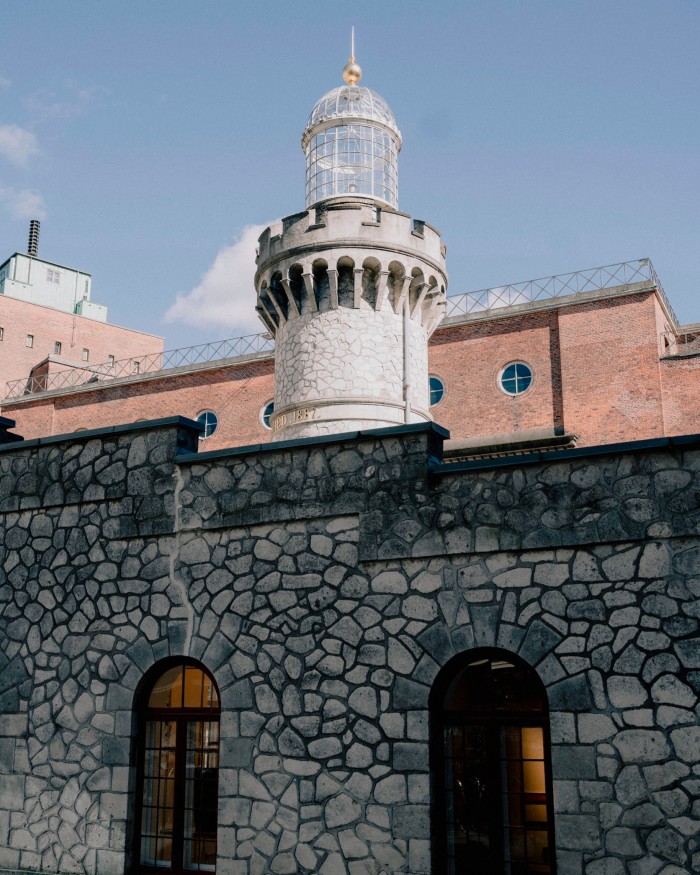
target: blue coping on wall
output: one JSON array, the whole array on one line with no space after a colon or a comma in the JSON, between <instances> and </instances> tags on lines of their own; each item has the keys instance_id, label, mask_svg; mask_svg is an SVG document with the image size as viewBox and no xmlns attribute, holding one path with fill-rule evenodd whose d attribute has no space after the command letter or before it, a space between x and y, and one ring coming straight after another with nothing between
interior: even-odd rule
<instances>
[{"instance_id":1,"label":"blue coping on wall","mask_svg":"<svg viewBox=\"0 0 700 875\"><path fill-rule=\"evenodd\" d=\"M167 417L93 429L89 429L68 433L26 440L19 440L0 445L0 453L60 443L72 440L82 440L88 438L99 437L136 431L152 430L158 428L177 426L194 432L198 434L204 431L204 426L200 423L182 416Z\"/></svg>"},{"instance_id":2,"label":"blue coping on wall","mask_svg":"<svg viewBox=\"0 0 700 875\"><path fill-rule=\"evenodd\" d=\"M193 453L181 453L176 456L176 463L185 464L214 459L218 459L260 452L272 452L306 446L315 446L376 437L400 436L418 433L428 433L433 435L441 441L448 439L450 435L449 431L433 422L423 422L403 425L313 437L245 446Z\"/></svg>"},{"instance_id":3,"label":"blue coping on wall","mask_svg":"<svg viewBox=\"0 0 700 875\"><path fill-rule=\"evenodd\" d=\"M676 447L700 446L700 433L635 441L614 443L587 447L518 454L497 458L455 462L443 462L435 455L429 453L427 463L429 474L440 476L459 472L528 465L549 461L560 461L627 452L635 452ZM377 437L385 437L424 433L434 436L440 443L451 436L448 430L433 422L417 423L337 434L206 451L176 453L175 460L179 465L256 453L266 453L306 446L323 445ZM0 453L4 453L75 440L176 426L200 434L205 430L203 424L182 416L173 416L26 440L17 440L0 445ZM14 427L14 420L0 417L0 428Z\"/></svg>"},{"instance_id":4,"label":"blue coping on wall","mask_svg":"<svg viewBox=\"0 0 700 875\"><path fill-rule=\"evenodd\" d=\"M446 462L434 460L428 462L429 473L439 476L467 471L490 469L504 467L522 466L546 462L561 461L629 452L637 452L668 448L700 446L700 433L676 436L569 449L517 454L491 459L480 459L457 462Z\"/></svg>"}]
</instances>

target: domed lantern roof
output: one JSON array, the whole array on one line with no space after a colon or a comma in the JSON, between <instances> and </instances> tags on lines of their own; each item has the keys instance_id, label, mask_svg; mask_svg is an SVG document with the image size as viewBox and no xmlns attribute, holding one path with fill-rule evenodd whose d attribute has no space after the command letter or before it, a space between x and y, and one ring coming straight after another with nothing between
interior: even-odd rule
<instances>
[{"instance_id":1,"label":"domed lantern roof","mask_svg":"<svg viewBox=\"0 0 700 875\"><path fill-rule=\"evenodd\" d=\"M302 147L306 156L306 208L327 199L341 197L371 199L381 204L398 209L398 156L402 143L401 135L393 114L386 101L372 89L358 85L362 72L354 57L354 39L353 35L353 52L342 74L346 84L332 89L321 97L314 105L302 137Z\"/></svg>"},{"instance_id":2,"label":"domed lantern roof","mask_svg":"<svg viewBox=\"0 0 700 875\"><path fill-rule=\"evenodd\" d=\"M329 120L338 121L342 119L363 120L378 122L390 128L401 144L401 136L394 116L387 102L376 92L366 86L344 85L331 89L316 102L310 114L302 140L302 148L311 135L313 129L318 125Z\"/></svg>"}]
</instances>

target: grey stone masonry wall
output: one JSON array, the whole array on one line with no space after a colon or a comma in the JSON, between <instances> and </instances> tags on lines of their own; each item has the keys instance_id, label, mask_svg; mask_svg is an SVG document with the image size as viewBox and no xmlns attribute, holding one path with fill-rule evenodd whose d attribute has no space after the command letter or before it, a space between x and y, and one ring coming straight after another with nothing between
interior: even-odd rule
<instances>
[{"instance_id":1,"label":"grey stone masonry wall","mask_svg":"<svg viewBox=\"0 0 700 875\"><path fill-rule=\"evenodd\" d=\"M167 421L0 448L0 870L120 875L131 866L137 734L133 697L145 672L167 655L193 656L214 674L223 700L217 871L231 875L318 873L322 875L439 875L431 863L431 799L428 695L437 673L455 654L490 645L518 655L535 668L547 689L550 707L558 875L679 875L700 870L700 438L556 453L491 463L441 464L442 430L426 425L195 455L196 426L184 420Z\"/></svg>"}]
</instances>

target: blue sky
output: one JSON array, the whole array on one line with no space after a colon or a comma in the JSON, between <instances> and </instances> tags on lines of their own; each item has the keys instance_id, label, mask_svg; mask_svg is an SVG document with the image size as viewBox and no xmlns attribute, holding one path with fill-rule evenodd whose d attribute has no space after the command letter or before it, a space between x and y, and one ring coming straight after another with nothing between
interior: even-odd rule
<instances>
[{"instance_id":1,"label":"blue sky","mask_svg":"<svg viewBox=\"0 0 700 875\"><path fill-rule=\"evenodd\" d=\"M682 323L700 321L700 59L700 4L691 0L490 2L357 0L345 5L309 0L251 3L204 0L92 2L4 0L0 72L0 259L26 246L28 217L42 215L41 256L93 272L93 300L109 305L110 321L163 335L171 348L256 330L250 256L257 226L304 208L304 163L299 139L314 101L338 83L347 57L350 25L355 23L363 83L382 93L393 109L405 140L399 163L400 209L439 227L448 246L449 294L646 256L651 257Z\"/></svg>"}]
</instances>

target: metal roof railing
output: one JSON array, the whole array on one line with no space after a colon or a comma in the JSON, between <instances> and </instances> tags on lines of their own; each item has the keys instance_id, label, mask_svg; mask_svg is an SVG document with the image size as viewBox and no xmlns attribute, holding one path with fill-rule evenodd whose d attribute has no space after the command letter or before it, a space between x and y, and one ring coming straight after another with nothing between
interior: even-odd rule
<instances>
[{"instance_id":1,"label":"metal roof railing","mask_svg":"<svg viewBox=\"0 0 700 875\"><path fill-rule=\"evenodd\" d=\"M445 318L478 314L483 315L500 308L567 296L576 296L621 286L645 282L655 285L676 326L678 321L650 259L644 258L631 261L519 282L448 297Z\"/></svg>"},{"instance_id":2,"label":"metal roof railing","mask_svg":"<svg viewBox=\"0 0 700 875\"><path fill-rule=\"evenodd\" d=\"M118 360L92 365L79 365L49 374L39 374L24 380L16 380L7 383L5 400L16 399L32 394L72 388L124 378L132 378L149 374L218 361L241 358L274 350L274 341L268 333L246 336Z\"/></svg>"},{"instance_id":3,"label":"metal roof railing","mask_svg":"<svg viewBox=\"0 0 700 875\"><path fill-rule=\"evenodd\" d=\"M660 346L662 357L674 357L695 356L700 355L700 329L692 332L662 332L660 336Z\"/></svg>"},{"instance_id":4,"label":"metal roof railing","mask_svg":"<svg viewBox=\"0 0 700 875\"><path fill-rule=\"evenodd\" d=\"M89 366L79 365L50 374L32 376L26 380L16 380L7 383L5 401L39 393L76 388L89 384L134 377L219 361L235 359L274 350L274 340L268 333L261 333ZM655 286L676 328L678 321L650 259L645 258L637 260L526 281L447 297L446 318L475 314L484 315L500 308L567 296L574 296L637 283L647 283Z\"/></svg>"}]
</instances>

